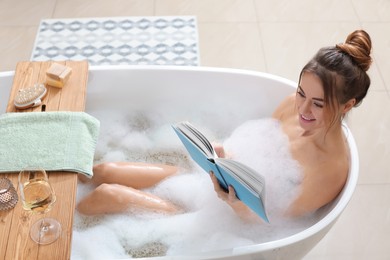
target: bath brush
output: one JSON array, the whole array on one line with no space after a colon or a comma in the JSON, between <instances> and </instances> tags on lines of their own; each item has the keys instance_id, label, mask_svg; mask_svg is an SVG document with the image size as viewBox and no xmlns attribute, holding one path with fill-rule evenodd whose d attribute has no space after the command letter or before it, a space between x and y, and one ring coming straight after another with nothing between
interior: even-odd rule
<instances>
[{"instance_id":1,"label":"bath brush","mask_svg":"<svg viewBox=\"0 0 390 260\"><path fill-rule=\"evenodd\" d=\"M16 108L21 109L26 109L32 107L38 106L41 104L41 100L43 99L47 92L47 91L46 87L42 84L35 84L34 86L22 89L19 90L14 100L14 104Z\"/></svg>"}]
</instances>

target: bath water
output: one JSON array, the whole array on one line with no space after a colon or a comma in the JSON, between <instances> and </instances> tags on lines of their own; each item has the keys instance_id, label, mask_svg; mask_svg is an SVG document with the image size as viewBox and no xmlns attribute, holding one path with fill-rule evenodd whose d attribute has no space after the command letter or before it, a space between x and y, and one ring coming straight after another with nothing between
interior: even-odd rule
<instances>
[{"instance_id":1,"label":"bath water","mask_svg":"<svg viewBox=\"0 0 390 260\"><path fill-rule=\"evenodd\" d=\"M93 114L101 120L101 131L95 157L96 163L108 161L136 161L177 165L182 169L181 174L165 179L157 185L145 190L179 205L184 209L182 214L170 215L138 211L131 211L121 214L87 217L75 212L72 246L72 259L97 259L143 257L167 255L191 255L204 252L257 244L291 235L304 229L316 221L315 215L295 221L284 219L282 213L299 192L299 184L301 180L301 173L298 163L292 159L288 149L288 138L283 134L277 121L270 119L262 119L245 122L229 135L224 131L217 132L207 128L207 124L201 120L192 123L197 127L211 140L223 143L227 154L234 159L245 163L266 177L266 206L272 224L248 224L239 219L228 205L217 197L208 175L191 160L181 142L172 129L166 119L144 113L106 115L107 111ZM77 202L94 188L88 184L78 184Z\"/></svg>"}]
</instances>

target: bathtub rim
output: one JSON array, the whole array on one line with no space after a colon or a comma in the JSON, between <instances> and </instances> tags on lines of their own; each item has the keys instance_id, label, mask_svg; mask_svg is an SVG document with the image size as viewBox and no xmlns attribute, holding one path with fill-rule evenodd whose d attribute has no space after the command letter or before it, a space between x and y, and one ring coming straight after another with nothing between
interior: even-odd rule
<instances>
[{"instance_id":1,"label":"bathtub rim","mask_svg":"<svg viewBox=\"0 0 390 260\"><path fill-rule=\"evenodd\" d=\"M273 250L298 243L314 235L326 230L327 227L331 227L347 206L353 194L357 184L359 172L359 160L357 148L354 138L346 123L344 129L350 150L351 162L347 181L342 191L330 211L325 214L320 220L311 226L304 230L284 238L254 245L233 248L231 253L236 256L241 255L245 255ZM267 73L241 69L222 68L212 67L191 67L169 66L147 65L106 65L104 66L89 66L89 72L92 77L94 72L105 71L133 70L177 71L217 72L218 73L237 74L251 76L260 77L276 81L289 86L293 89L296 89L296 82L290 80L279 76ZM0 78L5 77L13 76L15 72L13 71L0 72ZM208 253L219 255L218 251ZM223 251L227 251L223 250L219 252L223 254Z\"/></svg>"},{"instance_id":2,"label":"bathtub rim","mask_svg":"<svg viewBox=\"0 0 390 260\"><path fill-rule=\"evenodd\" d=\"M3 71L1 72L0 73L0 78L4 77L13 76L15 72L16 71Z\"/></svg>"}]
</instances>

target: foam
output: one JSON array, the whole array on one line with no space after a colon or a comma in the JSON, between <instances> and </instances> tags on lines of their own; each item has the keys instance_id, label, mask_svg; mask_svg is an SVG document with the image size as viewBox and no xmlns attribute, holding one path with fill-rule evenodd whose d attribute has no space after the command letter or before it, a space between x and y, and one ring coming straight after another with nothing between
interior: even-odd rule
<instances>
[{"instance_id":1,"label":"foam","mask_svg":"<svg viewBox=\"0 0 390 260\"><path fill-rule=\"evenodd\" d=\"M303 229L312 223L312 220L289 222L283 221L277 216L290 201L278 199L286 190L290 190L289 199L293 198L299 190L297 188L300 180L299 167L289 154L286 139L277 123L271 119L266 119L251 121L242 125L228 138L222 134L208 130L206 134L212 141L214 138L227 139L225 144L227 152L266 175L267 187L267 205L271 215L272 225L246 224L236 216L230 207L216 196L208 174L206 174L190 160L184 148L170 126L162 120L147 114L134 114L107 116L103 114L94 115L101 119L102 130L96 153L96 162L105 161L118 161L122 160L166 163L178 165L184 169L181 174L168 178L157 185L145 190L181 206L184 210L183 214L169 215L138 211L95 217L88 217L75 213L72 249L72 259L85 259L124 258L146 256L193 254L256 244L284 237ZM78 184L77 202L94 188L88 184ZM196 124L202 131L206 129L199 120ZM274 192L274 187L281 188ZM287 181L282 181L287 176Z\"/></svg>"},{"instance_id":2,"label":"foam","mask_svg":"<svg viewBox=\"0 0 390 260\"><path fill-rule=\"evenodd\" d=\"M278 121L270 118L266 119L253 120L246 122L236 129L228 139L224 143L225 151L235 159L251 167L264 176L266 183L266 204L270 219L274 223L280 216L284 215L285 211L300 193L300 184L302 181L302 171L299 164L291 156L289 149L288 137L282 131Z\"/></svg>"}]
</instances>

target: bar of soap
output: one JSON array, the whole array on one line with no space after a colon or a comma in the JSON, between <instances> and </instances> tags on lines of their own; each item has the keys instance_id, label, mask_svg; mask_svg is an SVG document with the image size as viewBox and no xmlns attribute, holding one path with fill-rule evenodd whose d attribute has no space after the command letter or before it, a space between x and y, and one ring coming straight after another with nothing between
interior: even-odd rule
<instances>
[{"instance_id":1,"label":"bar of soap","mask_svg":"<svg viewBox=\"0 0 390 260\"><path fill-rule=\"evenodd\" d=\"M45 83L50 86L59 88L63 88L64 84L64 82L63 84L60 80L56 80L49 77L48 78L47 76L46 81Z\"/></svg>"},{"instance_id":2,"label":"bar of soap","mask_svg":"<svg viewBox=\"0 0 390 260\"><path fill-rule=\"evenodd\" d=\"M53 63L50 67L46 72L46 84L55 87L62 88L71 75L72 69L66 66L57 63Z\"/></svg>"}]
</instances>

